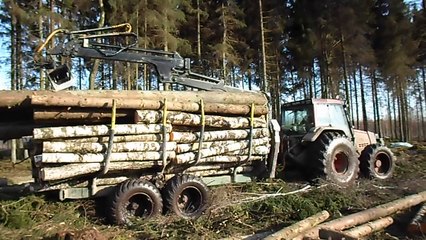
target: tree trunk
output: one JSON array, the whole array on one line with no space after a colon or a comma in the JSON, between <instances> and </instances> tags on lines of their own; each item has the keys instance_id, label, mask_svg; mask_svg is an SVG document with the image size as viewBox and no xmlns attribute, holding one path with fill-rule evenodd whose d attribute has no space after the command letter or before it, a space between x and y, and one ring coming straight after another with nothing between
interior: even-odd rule
<instances>
[{"instance_id":1,"label":"tree trunk","mask_svg":"<svg viewBox=\"0 0 426 240\"><path fill-rule=\"evenodd\" d=\"M89 76L89 89L93 90L95 87L96 75L97 75L100 63L100 61L99 59L95 59L94 61L93 59L93 64L92 69ZM98 25L99 28L103 27L105 23L105 14L104 1L102 0L98 0L100 12L100 16L99 20Z\"/></svg>"},{"instance_id":2,"label":"tree trunk","mask_svg":"<svg viewBox=\"0 0 426 240\"><path fill-rule=\"evenodd\" d=\"M39 14L38 19L39 35L41 42L44 38L43 23L43 14L40 13L42 13L43 5L43 0L39 0L38 8ZM40 90L44 90L46 82L45 81L45 77L43 69L40 69L39 78L40 76ZM40 53L41 55L44 53Z\"/></svg>"},{"instance_id":3,"label":"tree trunk","mask_svg":"<svg viewBox=\"0 0 426 240\"><path fill-rule=\"evenodd\" d=\"M354 88L355 104L355 110L354 110L356 114L356 128L359 129L360 129L360 125L359 112L358 95L357 83L356 76L356 70L353 71Z\"/></svg>"},{"instance_id":4,"label":"tree trunk","mask_svg":"<svg viewBox=\"0 0 426 240\"><path fill-rule=\"evenodd\" d=\"M264 21L262 3L263 0L258 0L259 8L260 29L260 33L261 55L262 58L261 63L261 89L263 92L267 92L269 87L268 86L267 78L266 59L266 50L265 43L266 45L265 38Z\"/></svg>"},{"instance_id":5,"label":"tree trunk","mask_svg":"<svg viewBox=\"0 0 426 240\"><path fill-rule=\"evenodd\" d=\"M426 201L426 191L416 194L412 195L384 204L359 212L345 216L341 218L330 221L319 225L311 230L305 234L305 237L318 238L318 229L323 228L330 229L339 231L350 228L350 227L365 223L372 220L388 216L397 212L398 211L414 206L425 201Z\"/></svg>"},{"instance_id":6,"label":"tree trunk","mask_svg":"<svg viewBox=\"0 0 426 240\"><path fill-rule=\"evenodd\" d=\"M330 215L327 211L323 211L321 212L316 214L285 228L274 233L265 238L265 240L268 240L291 239L295 237L301 233L323 222L327 219L328 219Z\"/></svg>"},{"instance_id":7,"label":"tree trunk","mask_svg":"<svg viewBox=\"0 0 426 240\"><path fill-rule=\"evenodd\" d=\"M368 121L366 107L366 103L364 89L363 75L362 70L362 66L359 66L360 87L361 95L362 114L363 118L363 129L366 131L368 131Z\"/></svg>"}]
</instances>

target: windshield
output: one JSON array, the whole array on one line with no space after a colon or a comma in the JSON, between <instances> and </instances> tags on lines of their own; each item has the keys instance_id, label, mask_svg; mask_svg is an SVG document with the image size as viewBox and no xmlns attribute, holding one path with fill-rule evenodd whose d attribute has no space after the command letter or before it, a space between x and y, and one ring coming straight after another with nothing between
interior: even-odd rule
<instances>
[{"instance_id":1,"label":"windshield","mask_svg":"<svg viewBox=\"0 0 426 240\"><path fill-rule=\"evenodd\" d=\"M282 122L283 126L282 127L285 133L288 134L303 134L308 132L310 128L314 126L314 119L311 113L310 108L308 109L304 108L306 109L300 109L284 110L282 113Z\"/></svg>"}]
</instances>

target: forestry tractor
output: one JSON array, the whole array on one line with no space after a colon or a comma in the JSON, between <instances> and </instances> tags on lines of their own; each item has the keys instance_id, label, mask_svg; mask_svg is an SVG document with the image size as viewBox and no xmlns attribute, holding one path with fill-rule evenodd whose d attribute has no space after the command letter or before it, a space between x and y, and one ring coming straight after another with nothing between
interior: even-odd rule
<instances>
[{"instance_id":1,"label":"forestry tractor","mask_svg":"<svg viewBox=\"0 0 426 240\"><path fill-rule=\"evenodd\" d=\"M120 136L115 127L117 103L113 100L112 105L107 101L124 92L108 92L96 101L112 110L110 128L107 135L97 135L93 144L82 132L87 130L87 126L78 126L69 131L48 128L48 133L67 133L58 137L49 136L46 141L36 133L42 132L52 118L31 127L28 134L41 141L43 152L49 146L69 146L72 142L76 146L97 146L103 154L96 162L78 165L85 161L93 160L84 156L94 149L83 149L75 154L68 152L64 156L72 156L78 160L56 158L47 163L50 152L45 154L39 149L30 149L35 153L32 159L34 183L16 186L2 184L0 192L32 192L59 191L60 200L109 196L109 216L112 222L119 224L131 224L134 217L149 218L163 211L163 200L168 210L184 218L196 218L205 210L208 197L208 186L236 182L245 182L263 178L274 178L280 163L289 168L295 167L301 169L304 175L310 179L325 179L339 185L346 186L352 184L361 172L365 177L383 179L390 177L394 168L394 156L373 133L353 129L347 118L344 101L329 99L313 99L282 104L282 126L276 120L266 117L268 108L267 99L264 94L225 86L224 81L192 72L189 59L184 59L177 53L137 48L137 36L131 32L130 24L76 31L58 30L51 33L36 52L41 54L58 33L62 35L59 44L45 52L49 60L38 59L39 65L48 72L48 77L54 90L63 90L73 86L71 78L69 59L76 57L147 64L154 66L160 82L178 84L197 90L172 93L160 92L149 95L176 94L171 99L176 102L190 102L184 97L207 91L219 92L225 98L232 94L240 96L259 96L266 103L259 108L243 105L237 107L249 110L237 115L228 109L226 104L212 105L211 111L232 112L231 116L207 116L207 102L190 103L199 107L196 117L194 113L175 114L173 120L179 121L178 116L191 116L198 120L195 133L187 133L194 130L194 126L185 126L183 135L197 136L191 144L173 145L182 148L187 146L193 161L170 168L165 167L171 164L165 151L170 141L177 141L169 131L167 115L172 105L166 104L166 100L159 105L163 129L155 134L148 147L160 146L159 150L149 153L161 157L155 159L161 165L147 168L135 169L136 163L123 162L122 167L128 166L130 170L120 169L120 165L114 164L114 145L126 146L126 139L149 136L145 135ZM91 96L71 92L67 95L77 98L58 99L50 90L23 98L23 102L0 111L11 111L15 114L21 112L19 108L31 101L30 109L35 109L49 101L59 104L77 103L71 106L59 105L64 112L54 116L56 119L74 108L96 105L86 99ZM256 129L256 112L263 107L266 113L257 120L265 122L264 129ZM227 150L228 154L219 154L209 157L202 156L203 147L219 152ZM237 124L248 123L243 130L229 130L229 121L236 120ZM264 132L268 142L256 146L255 142L262 142L256 134ZM0 92L0 98L9 99L15 94L11 92ZM232 135L231 141L223 137L233 131L243 135ZM219 128L205 126L209 120L211 124L219 124ZM222 138L212 138L213 134L219 132ZM147 106L146 102L141 101L137 106ZM215 165L207 165L218 160L223 161ZM266 147L267 152L258 153ZM148 156L148 151L140 156ZM120 154L128 156L126 151ZM230 152L237 156L229 156ZM83 169L83 165L91 168ZM207 118L221 121L211 121ZM241 149L234 148L241 145Z\"/></svg>"}]
</instances>

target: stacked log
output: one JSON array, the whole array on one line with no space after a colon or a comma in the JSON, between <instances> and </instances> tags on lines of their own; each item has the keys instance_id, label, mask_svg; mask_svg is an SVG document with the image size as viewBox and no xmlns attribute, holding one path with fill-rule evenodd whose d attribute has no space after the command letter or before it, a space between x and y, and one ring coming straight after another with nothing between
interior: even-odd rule
<instances>
[{"instance_id":1,"label":"stacked log","mask_svg":"<svg viewBox=\"0 0 426 240\"><path fill-rule=\"evenodd\" d=\"M258 93L190 92L91 91L60 92L41 91L20 93L14 101L8 100L9 109L26 107L33 110L31 122L35 125L32 133L36 154L33 158L34 176L38 181L54 183L74 181L80 179L85 181L94 177L118 179L126 178L130 176L155 175L161 172L165 175L172 175L183 171L200 176L209 176L251 172L254 164L265 163L270 149L270 135L267 122L267 102L265 97ZM114 129L115 134L112 140L108 138L112 130L108 124L112 119L112 103L114 98L116 105L116 116L118 123ZM104 169L108 169L106 176L101 174ZM108 148L112 152L106 155Z\"/></svg>"}]
</instances>

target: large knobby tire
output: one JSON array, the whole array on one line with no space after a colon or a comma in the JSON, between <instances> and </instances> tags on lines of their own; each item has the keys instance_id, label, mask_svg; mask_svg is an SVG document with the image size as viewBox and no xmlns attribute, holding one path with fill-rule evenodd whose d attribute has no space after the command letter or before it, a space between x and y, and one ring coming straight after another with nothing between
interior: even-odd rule
<instances>
[{"instance_id":1,"label":"large knobby tire","mask_svg":"<svg viewBox=\"0 0 426 240\"><path fill-rule=\"evenodd\" d=\"M132 225L136 219L140 218L145 219L151 218L162 213L163 205L161 194L155 185L143 179L131 179L120 184L116 189L112 196L110 204L111 204L109 218L112 223L120 225Z\"/></svg>"},{"instance_id":2,"label":"large knobby tire","mask_svg":"<svg viewBox=\"0 0 426 240\"><path fill-rule=\"evenodd\" d=\"M384 146L370 145L365 148L362 152L360 158L360 166L362 174L366 177L371 178L376 178L382 180L389 178L392 176L395 166L395 157L389 148Z\"/></svg>"},{"instance_id":3,"label":"large knobby tire","mask_svg":"<svg viewBox=\"0 0 426 240\"><path fill-rule=\"evenodd\" d=\"M194 219L200 216L207 207L208 203L209 195L209 190L205 183L198 177L191 175L183 175L181 176L176 176L170 179L165 189L164 197L168 211L172 212L179 216L183 218L190 219Z\"/></svg>"},{"instance_id":4,"label":"large knobby tire","mask_svg":"<svg viewBox=\"0 0 426 240\"><path fill-rule=\"evenodd\" d=\"M326 180L341 186L347 186L352 184L357 179L359 171L359 162L355 148L351 141L345 137L333 132L323 133L318 140L313 143L313 153L312 157L315 164L312 164L313 170L312 170L314 178L324 178Z\"/></svg>"}]
</instances>

